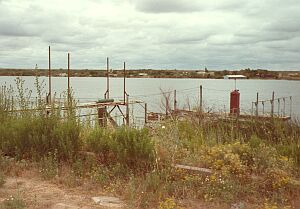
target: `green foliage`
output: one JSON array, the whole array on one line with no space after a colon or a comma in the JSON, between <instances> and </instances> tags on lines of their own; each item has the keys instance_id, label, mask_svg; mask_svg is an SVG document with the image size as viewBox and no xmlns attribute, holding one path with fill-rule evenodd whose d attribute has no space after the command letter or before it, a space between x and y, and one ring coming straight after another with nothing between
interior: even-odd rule
<instances>
[{"instance_id":1,"label":"green foliage","mask_svg":"<svg viewBox=\"0 0 300 209\"><path fill-rule=\"evenodd\" d=\"M40 172L41 172L43 178L46 179L51 179L57 176L58 175L59 165L58 166L57 152L52 153L50 152L45 156L44 156L40 162L40 166L41 168Z\"/></svg>"},{"instance_id":2,"label":"green foliage","mask_svg":"<svg viewBox=\"0 0 300 209\"><path fill-rule=\"evenodd\" d=\"M10 198L6 199L1 203L0 204L0 209L25 209L26 207L25 203L20 197L16 196L11 196Z\"/></svg>"},{"instance_id":3,"label":"green foliage","mask_svg":"<svg viewBox=\"0 0 300 209\"><path fill-rule=\"evenodd\" d=\"M166 198L166 200L162 202L160 202L159 209L179 209L180 207L179 208L173 198Z\"/></svg>"},{"instance_id":4,"label":"green foliage","mask_svg":"<svg viewBox=\"0 0 300 209\"><path fill-rule=\"evenodd\" d=\"M5 154L12 156L16 156L20 159L25 158L30 158L43 156L47 153L57 151L59 159L67 160L72 159L79 149L80 143L79 132L80 134L80 125L75 121L70 119L65 121L60 121L60 119L55 116L45 117L38 116L34 117L27 117L15 119L16 118L9 119L2 123L0 127L1 134L0 139L0 147Z\"/></svg>"},{"instance_id":5,"label":"green foliage","mask_svg":"<svg viewBox=\"0 0 300 209\"><path fill-rule=\"evenodd\" d=\"M102 162L106 164L118 163L129 168L136 169L148 169L152 167L155 159L154 151L154 143L148 134L147 129L140 130L128 128L121 128L114 131L97 128L88 136L86 141L88 149L96 153L99 157Z\"/></svg>"},{"instance_id":6,"label":"green foliage","mask_svg":"<svg viewBox=\"0 0 300 209\"><path fill-rule=\"evenodd\" d=\"M0 189L5 183L5 176L1 170L0 173Z\"/></svg>"}]
</instances>

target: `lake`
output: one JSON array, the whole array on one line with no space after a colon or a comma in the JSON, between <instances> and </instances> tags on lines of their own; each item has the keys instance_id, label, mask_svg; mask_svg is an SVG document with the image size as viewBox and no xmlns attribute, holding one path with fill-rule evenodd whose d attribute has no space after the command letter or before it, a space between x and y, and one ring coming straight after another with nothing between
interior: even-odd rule
<instances>
[{"instance_id":1,"label":"lake","mask_svg":"<svg viewBox=\"0 0 300 209\"><path fill-rule=\"evenodd\" d=\"M177 79L155 78L128 78L126 81L127 87L126 91L130 95L130 99L144 100L148 105L148 111L163 111L162 99L163 97L161 93L165 91L171 92L170 103L173 108L173 90L177 90L178 108L191 109L199 105L199 89L201 84L203 87L203 102L206 111L216 111L229 112L230 92L235 88L235 84L234 80L213 79ZM272 98L272 92L275 91L275 98L292 96L292 105L290 105L290 98L286 99L285 111L286 115L290 115L290 106L292 109L292 116L300 118L300 81L276 80L237 80L236 85L240 92L241 104L241 112L247 113L251 113L252 101L256 101L256 92L259 92L259 100L267 100ZM76 99L83 101L94 101L101 98L106 90L106 78L100 77L71 77L70 82ZM110 78L110 97L117 99L122 98L123 86L123 78ZM67 90L67 77L52 77L52 92L56 92L58 95ZM16 77L6 76L0 78L0 85L11 85L16 86L15 81ZM34 85L35 77L22 77L25 81L25 87L35 90ZM281 114L284 112L282 100L278 109L278 101L275 101L275 112ZM265 112L270 112L270 102L265 102ZM47 76L38 78L45 81L45 93L47 90ZM262 110L262 103L259 107L260 113Z\"/></svg>"}]
</instances>

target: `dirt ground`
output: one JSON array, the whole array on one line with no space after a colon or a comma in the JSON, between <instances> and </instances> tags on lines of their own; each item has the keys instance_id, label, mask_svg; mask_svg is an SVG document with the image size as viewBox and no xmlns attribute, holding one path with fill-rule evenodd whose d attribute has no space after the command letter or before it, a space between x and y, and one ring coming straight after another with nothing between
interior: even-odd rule
<instances>
[{"instance_id":1,"label":"dirt ground","mask_svg":"<svg viewBox=\"0 0 300 209\"><path fill-rule=\"evenodd\" d=\"M101 196L114 196L110 194L104 194L101 188L98 188L93 185L85 184L75 187L69 187L63 184L61 179L55 179L50 181L44 180L35 172L28 171L21 174L22 175L6 177L5 181L6 181L2 188L0 188L0 203L11 196L18 196L24 200L28 209L89 209L98 208L102 209L109 208L129 208L125 204L114 207L107 207L96 204L92 199L92 197ZM179 204L185 206L181 208L209 209L208 208L214 209L219 208L229 208L240 209L240 207L234 207L234 206L210 204L204 202L184 200ZM295 198L291 208L297 208L300 204L300 198ZM246 205L241 208L251 208L253 206ZM255 206L253 208L261 208L256 206Z\"/></svg>"},{"instance_id":2,"label":"dirt ground","mask_svg":"<svg viewBox=\"0 0 300 209\"><path fill-rule=\"evenodd\" d=\"M71 188L64 185L58 180L54 180L48 181L44 180L35 173L29 171L17 176L13 177L6 177L5 181L6 181L2 188L0 188L0 203L6 199L12 196L18 196L25 201L27 208L32 209L91 209L95 208L99 209L110 208L129 208L124 203L123 206L115 207L107 207L95 204L91 197L106 195L111 196L113 195L105 194L101 193L101 188L96 188L90 185L82 185L78 187ZM224 208L224 206L220 207L214 205L214 207L209 206L205 203L203 203L192 201L184 201L184 208L197 208L201 209L216 208Z\"/></svg>"},{"instance_id":3,"label":"dirt ground","mask_svg":"<svg viewBox=\"0 0 300 209\"><path fill-rule=\"evenodd\" d=\"M53 182L43 180L39 177L31 176L28 174L17 177L7 177L6 182L2 188L0 188L0 202L11 196L19 196L25 201L27 208L42 209L75 209L79 208L83 209L102 208L109 208L101 206L95 204L91 198L101 194L93 193L91 190L90 192L85 189L81 188L68 188L60 184Z\"/></svg>"}]
</instances>

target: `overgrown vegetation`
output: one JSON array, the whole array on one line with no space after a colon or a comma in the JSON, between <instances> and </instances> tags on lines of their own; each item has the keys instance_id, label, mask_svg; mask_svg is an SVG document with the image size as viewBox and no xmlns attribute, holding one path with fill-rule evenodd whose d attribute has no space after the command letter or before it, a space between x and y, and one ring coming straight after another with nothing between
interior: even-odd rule
<instances>
[{"instance_id":1,"label":"overgrown vegetation","mask_svg":"<svg viewBox=\"0 0 300 209\"><path fill-rule=\"evenodd\" d=\"M76 117L73 109L63 114L58 106L46 106L42 98L42 89L37 81L37 91L38 98L33 105L29 100L30 92L22 87L22 81L18 80L18 90L16 93L12 88L2 87L0 95L0 187L4 182L4 174L9 174L11 162L18 163L18 167L24 165L24 161L37 165L43 178L50 179L64 175L68 176L64 182L67 186L80 186L82 181L89 181L102 187L104 191L123 196L130 207L141 208L153 207L168 208L180 208L180 201L190 199L211 202L217 202L228 205L251 204L255 207L281 207L289 206L294 198L299 197L299 186L300 146L300 124L296 121L283 122L274 120L226 121L215 118L198 117L181 120L172 119L165 121L159 126L151 129L145 128L140 130L127 127L122 127L115 129L94 127L80 123ZM210 173L175 168L175 164L180 164L210 169ZM36 111L29 110L32 107L38 107ZM25 111L16 111L20 106ZM8 200L5 204L15 204ZM67 116L62 120L62 114ZM13 161L7 158L14 158Z\"/></svg>"},{"instance_id":2,"label":"overgrown vegetation","mask_svg":"<svg viewBox=\"0 0 300 209\"><path fill-rule=\"evenodd\" d=\"M23 200L18 196L12 196L6 199L1 203L0 204L0 209L25 209L26 207L24 200Z\"/></svg>"}]
</instances>

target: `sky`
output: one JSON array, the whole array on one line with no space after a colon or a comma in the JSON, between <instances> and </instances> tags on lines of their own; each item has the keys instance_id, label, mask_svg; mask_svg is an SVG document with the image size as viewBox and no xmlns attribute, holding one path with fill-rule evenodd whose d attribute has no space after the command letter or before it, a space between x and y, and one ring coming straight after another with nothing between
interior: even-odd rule
<instances>
[{"instance_id":1,"label":"sky","mask_svg":"<svg viewBox=\"0 0 300 209\"><path fill-rule=\"evenodd\" d=\"M52 50L52 68L67 68L67 53L71 53L71 69L105 69L106 57L110 57L111 68L116 69L122 68L122 64L125 60L129 69L188 69L229 70L235 70L247 68L255 69L259 68L273 70L300 70L300 0L175 0L12 0L0 0L0 68L34 68L36 64L41 68L48 68L48 45Z\"/></svg>"}]
</instances>

